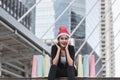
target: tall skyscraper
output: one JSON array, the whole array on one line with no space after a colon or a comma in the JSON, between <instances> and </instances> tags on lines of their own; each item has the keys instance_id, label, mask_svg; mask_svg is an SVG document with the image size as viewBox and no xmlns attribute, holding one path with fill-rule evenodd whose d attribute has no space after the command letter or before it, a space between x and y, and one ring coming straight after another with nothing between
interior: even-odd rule
<instances>
[{"instance_id":1,"label":"tall skyscraper","mask_svg":"<svg viewBox=\"0 0 120 80\"><path fill-rule=\"evenodd\" d=\"M114 77L115 73L114 73L115 71L114 66L115 68L114 63L115 65L114 58L115 60L114 55L114 43L113 38L114 40L113 35L113 27L112 16L111 1L112 0L100 0L100 6L101 4L100 11L101 22L100 25L100 36L101 40L100 49L102 57L102 64L104 67L102 71L103 78L104 77Z\"/></svg>"},{"instance_id":2,"label":"tall skyscraper","mask_svg":"<svg viewBox=\"0 0 120 80\"><path fill-rule=\"evenodd\" d=\"M41 0L41 1L36 7L36 11L35 24L36 24L35 29L35 35L39 38L41 39L42 36L42 39L53 39L54 37L54 30L53 32L54 28L49 29L51 26L51 24L52 26L53 27L55 26L53 25L52 25L54 23L54 11L53 4L52 0ZM36 4L38 1L40 0L36 0ZM44 34L44 38L43 36Z\"/></svg>"},{"instance_id":3,"label":"tall skyscraper","mask_svg":"<svg viewBox=\"0 0 120 80\"><path fill-rule=\"evenodd\" d=\"M85 5L86 0L76 0L73 4L71 8L71 27L70 25L71 32L72 32L82 19L85 15L85 8L86 10ZM72 37L75 39L75 50L77 51L81 45L81 44L85 39L85 20L84 20L77 30L75 32Z\"/></svg>"}]
</instances>

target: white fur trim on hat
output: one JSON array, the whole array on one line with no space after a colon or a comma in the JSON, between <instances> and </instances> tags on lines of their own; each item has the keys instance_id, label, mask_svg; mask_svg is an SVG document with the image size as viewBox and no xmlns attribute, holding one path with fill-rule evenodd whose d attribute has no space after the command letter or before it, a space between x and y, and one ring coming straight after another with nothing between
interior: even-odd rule
<instances>
[{"instance_id":1,"label":"white fur trim on hat","mask_svg":"<svg viewBox=\"0 0 120 80\"><path fill-rule=\"evenodd\" d=\"M69 37L69 34L65 33L61 33L57 35L57 38L63 35L65 35Z\"/></svg>"}]
</instances>

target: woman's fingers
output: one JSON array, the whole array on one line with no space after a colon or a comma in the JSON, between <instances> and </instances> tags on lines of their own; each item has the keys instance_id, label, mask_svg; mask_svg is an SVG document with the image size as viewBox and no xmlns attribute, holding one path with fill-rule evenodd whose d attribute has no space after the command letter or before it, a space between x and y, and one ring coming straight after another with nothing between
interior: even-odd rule
<instances>
[{"instance_id":1,"label":"woman's fingers","mask_svg":"<svg viewBox=\"0 0 120 80\"><path fill-rule=\"evenodd\" d=\"M53 43L57 46L58 46L57 43L58 42L53 41Z\"/></svg>"},{"instance_id":2,"label":"woman's fingers","mask_svg":"<svg viewBox=\"0 0 120 80\"><path fill-rule=\"evenodd\" d=\"M67 47L66 45L67 48L70 42L69 40L67 43Z\"/></svg>"},{"instance_id":3,"label":"woman's fingers","mask_svg":"<svg viewBox=\"0 0 120 80\"><path fill-rule=\"evenodd\" d=\"M60 49L60 46L56 43L58 42L53 41L53 43L58 47L56 48Z\"/></svg>"}]
</instances>

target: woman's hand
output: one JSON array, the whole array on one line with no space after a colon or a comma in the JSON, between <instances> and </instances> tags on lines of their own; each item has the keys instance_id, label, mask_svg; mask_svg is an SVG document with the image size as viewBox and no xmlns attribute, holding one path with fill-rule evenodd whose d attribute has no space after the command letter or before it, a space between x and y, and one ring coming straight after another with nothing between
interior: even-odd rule
<instances>
[{"instance_id":1,"label":"woman's hand","mask_svg":"<svg viewBox=\"0 0 120 80\"><path fill-rule=\"evenodd\" d=\"M60 49L61 49L59 45L57 45L57 44L54 40L53 42L57 47L58 48L55 58L53 60L53 64L56 65L58 64L59 57L60 53Z\"/></svg>"},{"instance_id":2,"label":"woman's hand","mask_svg":"<svg viewBox=\"0 0 120 80\"><path fill-rule=\"evenodd\" d=\"M71 57L68 49L68 46L70 42L69 40L65 48L66 52L67 61L69 66L73 66L73 61Z\"/></svg>"},{"instance_id":3,"label":"woman's hand","mask_svg":"<svg viewBox=\"0 0 120 80\"><path fill-rule=\"evenodd\" d=\"M69 40L65 48L66 49L68 49L68 46L70 42Z\"/></svg>"},{"instance_id":4,"label":"woman's hand","mask_svg":"<svg viewBox=\"0 0 120 80\"><path fill-rule=\"evenodd\" d=\"M59 45L54 41L53 42L57 47L59 51L61 49Z\"/></svg>"}]
</instances>

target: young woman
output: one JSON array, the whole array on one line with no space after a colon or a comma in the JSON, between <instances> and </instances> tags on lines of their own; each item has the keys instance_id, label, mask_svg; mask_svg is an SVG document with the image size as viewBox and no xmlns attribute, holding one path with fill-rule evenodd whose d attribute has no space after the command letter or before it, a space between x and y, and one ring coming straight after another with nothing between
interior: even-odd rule
<instances>
[{"instance_id":1,"label":"young woman","mask_svg":"<svg viewBox=\"0 0 120 80\"><path fill-rule=\"evenodd\" d=\"M51 51L52 63L49 73L48 78L48 80L53 80L57 77L68 77L68 80L75 80L75 74L74 61L74 57L75 53L74 48L73 46L69 44L69 33L66 28L67 27L61 26L59 30L59 32L57 36L58 43L55 43L52 47Z\"/></svg>"}]
</instances>

